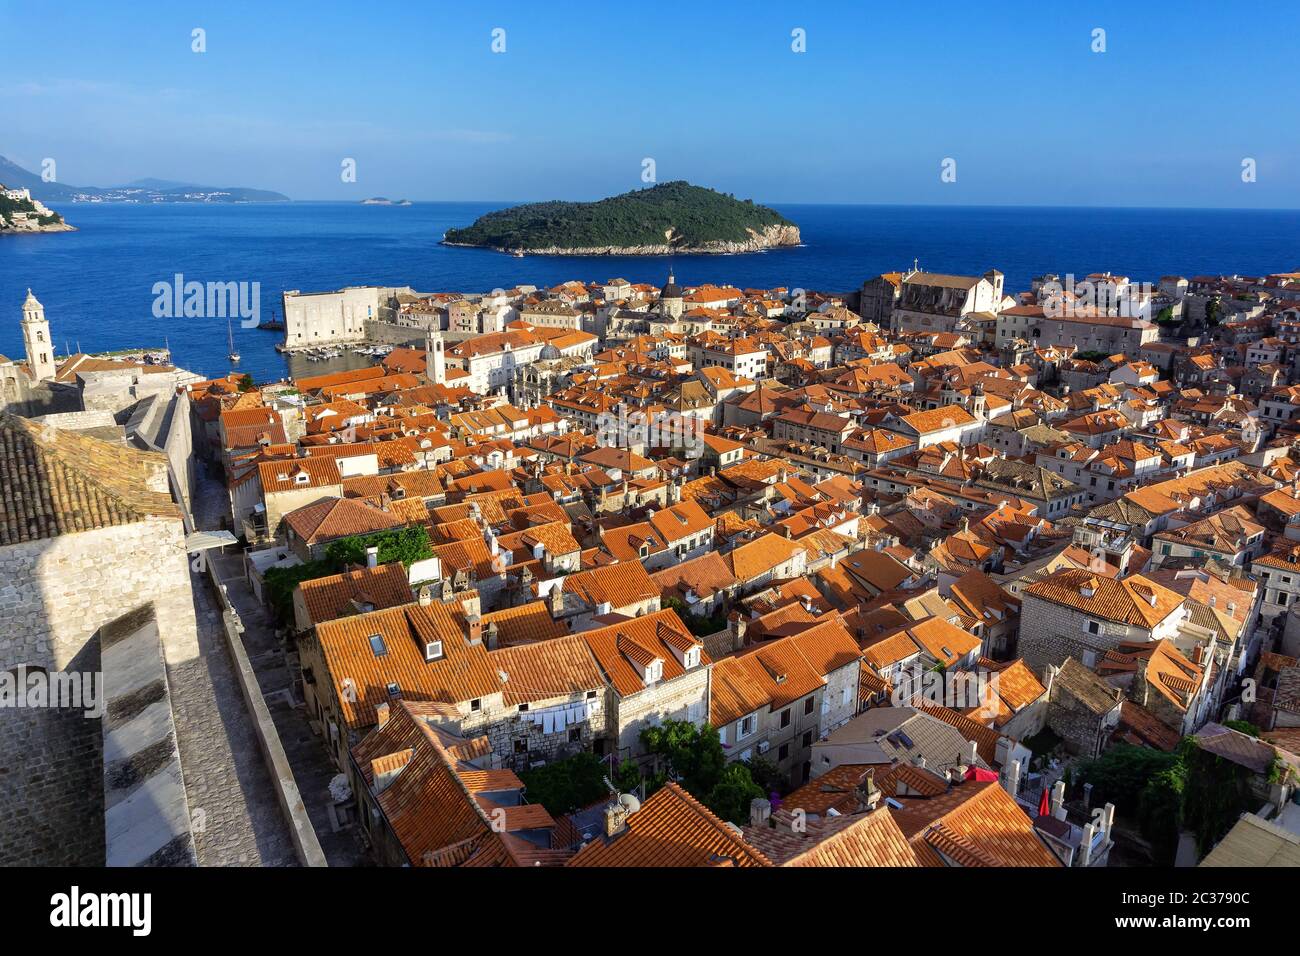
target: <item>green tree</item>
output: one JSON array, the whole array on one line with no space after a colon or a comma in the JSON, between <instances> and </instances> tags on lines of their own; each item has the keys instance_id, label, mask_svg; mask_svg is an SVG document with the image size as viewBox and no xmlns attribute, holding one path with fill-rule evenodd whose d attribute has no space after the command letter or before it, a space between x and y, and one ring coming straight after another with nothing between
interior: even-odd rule
<instances>
[{"instance_id":1,"label":"green tree","mask_svg":"<svg viewBox=\"0 0 1300 956\"><path fill-rule=\"evenodd\" d=\"M717 783L703 801L716 815L725 820L738 825L743 825L749 821L751 802L757 798L763 798L768 795L754 781L749 770L744 764L735 763L726 767Z\"/></svg>"},{"instance_id":2,"label":"green tree","mask_svg":"<svg viewBox=\"0 0 1300 956\"><path fill-rule=\"evenodd\" d=\"M1245 720L1230 720L1224 722L1223 726L1232 729L1250 736L1258 738L1262 736L1262 732L1259 727Z\"/></svg>"},{"instance_id":3,"label":"green tree","mask_svg":"<svg viewBox=\"0 0 1300 956\"><path fill-rule=\"evenodd\" d=\"M649 753L659 757L665 766L667 778L678 782L700 800L712 791L722 777L726 761L717 730L707 724L700 728L688 721L669 720L660 726L644 729L640 737L642 744Z\"/></svg>"},{"instance_id":4,"label":"green tree","mask_svg":"<svg viewBox=\"0 0 1300 956\"><path fill-rule=\"evenodd\" d=\"M551 762L540 768L521 772L519 776L526 788L526 794L530 802L542 804L553 816L564 815L592 804L609 793L604 779L607 772L606 762L592 753L584 752L565 759Z\"/></svg>"},{"instance_id":5,"label":"green tree","mask_svg":"<svg viewBox=\"0 0 1300 956\"><path fill-rule=\"evenodd\" d=\"M782 793L786 792L787 779L776 763L765 757L758 756L742 763L748 770L753 782L762 790L765 795L775 792Z\"/></svg>"},{"instance_id":6,"label":"green tree","mask_svg":"<svg viewBox=\"0 0 1300 956\"><path fill-rule=\"evenodd\" d=\"M334 564L326 559L304 563L291 567L273 567L267 570L263 577L264 585L264 593L278 623L282 626L291 622L294 618L293 605L293 595L295 587L301 582L331 575L336 573Z\"/></svg>"},{"instance_id":7,"label":"green tree","mask_svg":"<svg viewBox=\"0 0 1300 956\"><path fill-rule=\"evenodd\" d=\"M1175 755L1128 744L1117 744L1095 759L1084 762L1079 768L1079 781L1093 784L1093 803L1113 802L1118 810L1134 817L1138 812L1141 793L1149 780L1158 774L1173 767L1177 761Z\"/></svg>"},{"instance_id":8,"label":"green tree","mask_svg":"<svg viewBox=\"0 0 1300 956\"><path fill-rule=\"evenodd\" d=\"M1185 738L1179 747L1179 757L1184 769L1184 786L1182 794L1182 823L1195 837L1198 849L1202 854L1207 853L1231 828L1243 813L1255 809L1256 803L1250 792L1251 770L1200 748L1192 738Z\"/></svg>"},{"instance_id":9,"label":"green tree","mask_svg":"<svg viewBox=\"0 0 1300 956\"><path fill-rule=\"evenodd\" d=\"M728 627L727 612L724 606L710 615L704 616L692 613L683 600L675 596L670 596L662 601L664 607L675 610L680 618L692 634L699 637L709 636Z\"/></svg>"},{"instance_id":10,"label":"green tree","mask_svg":"<svg viewBox=\"0 0 1300 956\"><path fill-rule=\"evenodd\" d=\"M641 786L643 779L641 772L636 763L629 759L625 759L618 765L613 774L611 780L620 793L630 793L636 791Z\"/></svg>"},{"instance_id":11,"label":"green tree","mask_svg":"<svg viewBox=\"0 0 1300 956\"><path fill-rule=\"evenodd\" d=\"M326 556L340 571L349 565L366 563L366 552L369 547L378 547L378 564L400 561L407 567L416 562L433 556L427 530L421 524L408 527L343 538L330 543L326 549Z\"/></svg>"},{"instance_id":12,"label":"green tree","mask_svg":"<svg viewBox=\"0 0 1300 956\"><path fill-rule=\"evenodd\" d=\"M1186 767L1176 760L1166 768L1153 775L1139 793L1137 809L1137 822L1139 831L1151 844L1156 861L1171 864L1176 854L1179 834L1183 824L1183 798L1186 781Z\"/></svg>"}]
</instances>

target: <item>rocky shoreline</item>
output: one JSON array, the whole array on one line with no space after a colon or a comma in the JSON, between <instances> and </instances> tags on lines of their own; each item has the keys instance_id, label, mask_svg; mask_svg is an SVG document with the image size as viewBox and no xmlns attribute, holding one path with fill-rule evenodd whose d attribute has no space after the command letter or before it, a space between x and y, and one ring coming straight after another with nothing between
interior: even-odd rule
<instances>
[{"instance_id":1,"label":"rocky shoreline","mask_svg":"<svg viewBox=\"0 0 1300 956\"><path fill-rule=\"evenodd\" d=\"M49 225L34 225L22 224L16 225L0 224L0 235L19 235L45 233L53 233L77 231L78 228L63 222Z\"/></svg>"},{"instance_id":2,"label":"rocky shoreline","mask_svg":"<svg viewBox=\"0 0 1300 956\"><path fill-rule=\"evenodd\" d=\"M801 245L799 226L777 224L759 230L749 229L750 239L743 241L716 241L697 246L671 246L664 244L638 246L562 247L558 246L520 250L526 255L567 256L658 256L673 254L741 254L765 251L772 248ZM466 248L482 248L513 255L516 248L444 241L440 244Z\"/></svg>"}]
</instances>

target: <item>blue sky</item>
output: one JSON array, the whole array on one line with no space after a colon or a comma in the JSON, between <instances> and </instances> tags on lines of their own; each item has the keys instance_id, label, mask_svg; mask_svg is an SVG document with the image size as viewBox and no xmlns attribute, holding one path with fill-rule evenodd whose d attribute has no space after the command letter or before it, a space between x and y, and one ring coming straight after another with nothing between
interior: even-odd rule
<instances>
[{"instance_id":1,"label":"blue sky","mask_svg":"<svg viewBox=\"0 0 1300 956\"><path fill-rule=\"evenodd\" d=\"M1291 39L1300 34L1300 5L1288 0L1227 5L1190 0L1105 3L623 2L431 3L391 0L195 4L133 0L128 4L0 0L0 25L30 42L6 42L0 69L0 153L33 170L51 156L64 183L110 185L144 177L277 189L296 199L350 200L378 194L422 200L593 198L640 187L643 158L654 158L658 180L685 179L766 202L813 202L1300 207L1300 80ZM357 182L340 181L342 159L356 159ZM206 53L191 52L191 30L206 30ZM956 182L939 180L943 159L956 159ZM1241 182L1245 158L1256 160L1256 182ZM791 51L794 29L806 31L806 53ZM495 28L505 29L505 53L491 52ZM1106 52L1091 51L1095 28L1105 29Z\"/></svg>"}]
</instances>

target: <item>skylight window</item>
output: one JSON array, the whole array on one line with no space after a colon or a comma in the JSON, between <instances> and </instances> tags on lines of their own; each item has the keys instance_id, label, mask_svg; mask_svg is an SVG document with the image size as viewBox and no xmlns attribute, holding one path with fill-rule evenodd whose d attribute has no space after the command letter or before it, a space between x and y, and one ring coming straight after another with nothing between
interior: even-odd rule
<instances>
[{"instance_id":1,"label":"skylight window","mask_svg":"<svg viewBox=\"0 0 1300 956\"><path fill-rule=\"evenodd\" d=\"M373 653L375 657L387 656L388 651L382 635L378 634L371 634L368 639Z\"/></svg>"}]
</instances>

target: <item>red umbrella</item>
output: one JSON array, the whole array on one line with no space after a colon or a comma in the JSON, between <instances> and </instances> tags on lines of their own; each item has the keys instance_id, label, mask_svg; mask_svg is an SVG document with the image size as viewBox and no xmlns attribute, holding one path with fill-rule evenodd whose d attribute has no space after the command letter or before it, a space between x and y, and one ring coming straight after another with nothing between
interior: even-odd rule
<instances>
[{"instance_id":1,"label":"red umbrella","mask_svg":"<svg viewBox=\"0 0 1300 956\"><path fill-rule=\"evenodd\" d=\"M1048 790L1044 788L1041 796L1039 808L1039 816L1050 816L1050 802Z\"/></svg>"}]
</instances>

